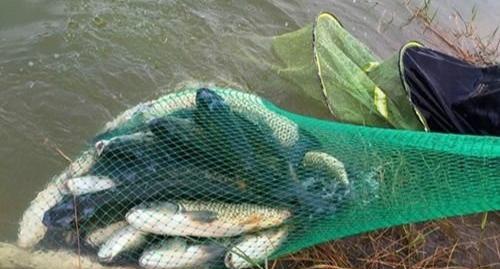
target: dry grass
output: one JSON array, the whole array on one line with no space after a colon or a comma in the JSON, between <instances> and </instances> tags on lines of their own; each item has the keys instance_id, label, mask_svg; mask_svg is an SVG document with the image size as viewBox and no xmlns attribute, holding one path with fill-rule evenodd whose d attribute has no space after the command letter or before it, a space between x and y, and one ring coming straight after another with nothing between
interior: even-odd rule
<instances>
[{"instance_id":1,"label":"dry grass","mask_svg":"<svg viewBox=\"0 0 500 269\"><path fill-rule=\"evenodd\" d=\"M421 7L415 7L411 5L409 0L406 0L405 4L410 14L408 24L415 21L422 26L424 32L431 31L432 35L439 43L433 44L439 48L453 54L458 57L467 61L478 64L492 64L497 62L500 58L500 46L499 25L492 32L485 36L481 36L478 31L475 22L478 15L477 7L473 7L467 19L466 14L461 14L456 11L452 15L454 22L454 27L447 28L443 28L436 20L438 10L432 10L431 5L431 0L423 0Z\"/></svg>"},{"instance_id":2,"label":"dry grass","mask_svg":"<svg viewBox=\"0 0 500 269\"><path fill-rule=\"evenodd\" d=\"M484 222L484 214L466 217L447 219L420 224L405 225L373 232L324 244L311 248L281 259L271 264L268 268L307 268L314 269L367 268L373 269L386 268L500 268L500 213L490 213Z\"/></svg>"},{"instance_id":3,"label":"dry grass","mask_svg":"<svg viewBox=\"0 0 500 269\"><path fill-rule=\"evenodd\" d=\"M368 233L362 235L331 242L310 248L295 254L280 259L270 264L268 268L297 268L320 269L368 268L372 269L387 268L406 268L410 269L427 268L500 268L500 212L491 212L471 216L440 220L419 224L404 225ZM406 5L411 15L408 23L414 22L421 24L424 31L429 31L438 43L433 45L464 60L478 64L492 64L498 61L500 54L500 39L497 35L498 28L486 37L478 35L474 21L477 16L477 8L472 9L469 21L457 11L454 16L456 27L452 29L444 29L435 22L437 11L431 11L431 0L424 0L420 7L413 7L407 0Z\"/></svg>"}]
</instances>

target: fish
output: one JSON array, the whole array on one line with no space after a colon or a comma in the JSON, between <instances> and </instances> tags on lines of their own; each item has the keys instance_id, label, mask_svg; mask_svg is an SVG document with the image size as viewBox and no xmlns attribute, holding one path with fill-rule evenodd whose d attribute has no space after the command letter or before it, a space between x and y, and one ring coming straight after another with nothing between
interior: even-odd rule
<instances>
[{"instance_id":1,"label":"fish","mask_svg":"<svg viewBox=\"0 0 500 269\"><path fill-rule=\"evenodd\" d=\"M287 148L293 146L299 139L299 134L298 125L294 122L286 117L278 114L273 111L273 105L269 103L257 96L251 94L225 89L217 89L215 92L224 98L225 102L230 106L233 111L242 115L255 124L266 124L271 130L274 137L276 137L281 145ZM188 90L167 95L155 100L140 104L124 112L106 125L98 137L103 137L125 126L136 117L146 120L150 120L170 115L180 110L194 108L196 105L196 97L197 91L193 88L188 87Z\"/></svg>"},{"instance_id":2,"label":"fish","mask_svg":"<svg viewBox=\"0 0 500 269\"><path fill-rule=\"evenodd\" d=\"M349 185L349 181L347 173L343 163L334 157L329 154L323 152L317 151L310 151L305 154L302 162L304 166L308 166L314 169L321 169L325 170L332 179L344 185Z\"/></svg>"},{"instance_id":3,"label":"fish","mask_svg":"<svg viewBox=\"0 0 500 269\"><path fill-rule=\"evenodd\" d=\"M97 254L98 259L100 262L109 263L113 261L118 256L122 253L128 251L132 251L137 249L146 243L147 234L142 231L138 230L131 226L126 226L116 231L101 245Z\"/></svg>"},{"instance_id":4,"label":"fish","mask_svg":"<svg viewBox=\"0 0 500 269\"><path fill-rule=\"evenodd\" d=\"M110 238L112 234L128 225L128 223L124 220L120 221L118 221L102 228L98 228L86 234L84 238L84 242L89 245L93 247L98 247L100 246Z\"/></svg>"},{"instance_id":5,"label":"fish","mask_svg":"<svg viewBox=\"0 0 500 269\"><path fill-rule=\"evenodd\" d=\"M100 191L112 188L116 186L116 182L113 180L107 177L98 176L94 176L90 175L91 176L86 176L73 178L66 180L66 187L72 195L81 195L90 193L94 193Z\"/></svg>"},{"instance_id":6,"label":"fish","mask_svg":"<svg viewBox=\"0 0 500 269\"><path fill-rule=\"evenodd\" d=\"M196 109L193 116L196 124L203 130L205 139L204 144L212 154L217 153L219 162L218 165L222 166L225 171L231 170L234 174L246 176L250 174L256 167L254 150L251 146L245 129L242 125L242 119L236 115L222 97L213 91L207 88L199 88L196 94Z\"/></svg>"},{"instance_id":7,"label":"fish","mask_svg":"<svg viewBox=\"0 0 500 269\"><path fill-rule=\"evenodd\" d=\"M240 241L232 246L227 252L224 259L225 266L230 269L252 268L266 260L271 255L281 246L288 236L288 226L284 226L276 229L272 229L253 234L243 236Z\"/></svg>"},{"instance_id":8,"label":"fish","mask_svg":"<svg viewBox=\"0 0 500 269\"><path fill-rule=\"evenodd\" d=\"M121 184L116 187L94 193L90 193L75 197L67 196L43 213L43 225L51 229L72 230L77 222L81 225L98 222L105 226L122 219L131 208L144 202L163 201L174 199L188 199L195 200L209 197L215 201L231 202L235 200L244 201L266 201L262 196L262 200L257 196L243 189L236 183L221 175L199 170L195 167L186 167L180 166L173 170L169 170L168 173L152 176L151 180L143 181L132 184Z\"/></svg>"},{"instance_id":9,"label":"fish","mask_svg":"<svg viewBox=\"0 0 500 269\"><path fill-rule=\"evenodd\" d=\"M43 219L46 212L59 203L63 201L65 197L69 192L66 187L65 183L69 178L82 176L89 172L96 160L95 151L92 149L85 151L74 161L59 175L51 180L44 190L40 191L24 212L19 223L17 245L22 248L31 248L38 244L44 237L47 231L46 227L43 223Z\"/></svg>"},{"instance_id":10,"label":"fish","mask_svg":"<svg viewBox=\"0 0 500 269\"><path fill-rule=\"evenodd\" d=\"M187 164L185 163L195 164L198 169L202 169L218 173L222 173L239 181L245 180L247 186L249 182L258 183L260 180L253 180L261 177L261 181L269 180L278 178L282 171L276 167L271 167L277 163L277 157L273 156L278 152L280 148L270 136L256 129L251 123L247 126L248 132L251 137L249 142L252 149L264 148L267 150L260 150L260 155L254 158L263 164L245 172L236 174L228 171L236 166L241 166L241 163L235 164L237 160L228 161L228 154L231 152L225 152L213 146L222 142L216 140L210 133L205 132L196 124L192 118L193 111L184 111L182 117L171 115L155 119L149 122L149 130L161 141L157 142L161 147L161 151L171 149L170 155L174 158L176 163ZM268 176L263 179L263 175Z\"/></svg>"},{"instance_id":11,"label":"fish","mask_svg":"<svg viewBox=\"0 0 500 269\"><path fill-rule=\"evenodd\" d=\"M262 206L246 203L234 204L236 203L212 202L180 200L175 202L161 202L147 203L134 207L127 213L126 218L127 222L134 227L145 232L162 235L179 236L191 236L217 238L235 236L245 233L268 228L280 225L290 218L291 214L287 209L275 208Z\"/></svg>"},{"instance_id":12,"label":"fish","mask_svg":"<svg viewBox=\"0 0 500 269\"><path fill-rule=\"evenodd\" d=\"M298 141L300 136L298 124L288 118L273 111L276 107L272 104L261 98L255 95L232 90L222 90L218 89L217 93L222 96L227 104L231 107L232 111L236 112L254 124L260 126L264 124L270 129L273 136L277 139L281 146L288 149L294 146Z\"/></svg>"},{"instance_id":13,"label":"fish","mask_svg":"<svg viewBox=\"0 0 500 269\"><path fill-rule=\"evenodd\" d=\"M309 219L315 216L330 215L337 211L349 197L352 187L349 180L347 170L342 162L329 154L318 150L312 150L305 153L301 164L298 169L297 173L301 176L296 186L296 192L299 199L299 205L296 210L304 215L309 214Z\"/></svg>"},{"instance_id":14,"label":"fish","mask_svg":"<svg viewBox=\"0 0 500 269\"><path fill-rule=\"evenodd\" d=\"M131 135L127 135L115 137L108 140L101 140L96 143L96 150L99 156L95 164L90 171L92 175L108 177L113 179L117 183L131 183L148 180L154 175L164 170L168 170L176 161L173 157L174 149L162 146L154 140L153 134L148 131L143 132L138 132Z\"/></svg>"},{"instance_id":15,"label":"fish","mask_svg":"<svg viewBox=\"0 0 500 269\"><path fill-rule=\"evenodd\" d=\"M278 186L283 186L283 182L289 180L287 151L273 134L273 130L263 122L253 122L242 113L233 111L233 107L229 105L227 100L232 100L232 96L228 94L223 95L206 88L199 88L196 95L196 109L193 114L193 118L200 131L198 136L201 141L206 152L204 161L209 164L209 168L216 172L223 173L237 181L243 186L254 193L266 196L272 196ZM237 106L242 104L233 103Z\"/></svg>"},{"instance_id":16,"label":"fish","mask_svg":"<svg viewBox=\"0 0 500 269\"><path fill-rule=\"evenodd\" d=\"M204 159L208 160L212 157L203 145L204 138L195 124L192 118L183 118L172 115L154 119L148 122L149 131L158 139L159 150L169 150L171 155L174 157L177 162L182 163L189 162L201 164L199 160ZM206 161L207 167L210 161Z\"/></svg>"},{"instance_id":17,"label":"fish","mask_svg":"<svg viewBox=\"0 0 500 269\"><path fill-rule=\"evenodd\" d=\"M147 124L150 131L153 135L170 144L187 143L191 141L196 137L197 129L192 119L188 118L184 118L173 116L167 116L165 117L157 118L150 121Z\"/></svg>"},{"instance_id":18,"label":"fish","mask_svg":"<svg viewBox=\"0 0 500 269\"><path fill-rule=\"evenodd\" d=\"M78 177L88 174L98 158L94 149L90 148L82 153L76 160L72 162L66 170L53 181L54 183L63 185L67 179L71 178Z\"/></svg>"},{"instance_id":19,"label":"fish","mask_svg":"<svg viewBox=\"0 0 500 269\"><path fill-rule=\"evenodd\" d=\"M188 244L186 240L181 238L173 238L160 243L145 250L139 259L139 264L142 268L151 269L171 269L194 268L207 268L216 264L222 259L224 255L225 247L215 242L192 244Z\"/></svg>"}]
</instances>

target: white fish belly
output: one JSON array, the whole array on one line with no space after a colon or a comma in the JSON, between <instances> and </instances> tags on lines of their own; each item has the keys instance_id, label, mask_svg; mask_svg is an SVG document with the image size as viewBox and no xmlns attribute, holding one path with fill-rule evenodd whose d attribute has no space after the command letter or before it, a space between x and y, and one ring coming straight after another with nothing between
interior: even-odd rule
<instances>
[{"instance_id":1,"label":"white fish belly","mask_svg":"<svg viewBox=\"0 0 500 269\"><path fill-rule=\"evenodd\" d=\"M106 177L90 176L85 176L83 177L79 177L68 179L66 182L66 186L70 193L74 195L81 195L90 193L94 193L100 191L112 188L116 186L116 183L111 179Z\"/></svg>"},{"instance_id":2,"label":"white fish belly","mask_svg":"<svg viewBox=\"0 0 500 269\"><path fill-rule=\"evenodd\" d=\"M227 268L236 269L254 267L254 264L249 261L260 263L263 261L280 247L288 235L288 231L286 227L282 227L282 228L265 231L257 234L244 236L241 241L229 249L225 258L225 264Z\"/></svg>"},{"instance_id":3,"label":"white fish belly","mask_svg":"<svg viewBox=\"0 0 500 269\"><path fill-rule=\"evenodd\" d=\"M183 249L161 248L152 250L148 250L144 252L139 261L140 266L149 269L171 269L190 268L205 267L217 261L217 259L221 259L225 248L212 245L209 246L205 245L193 245Z\"/></svg>"},{"instance_id":4,"label":"white fish belly","mask_svg":"<svg viewBox=\"0 0 500 269\"><path fill-rule=\"evenodd\" d=\"M117 231L99 248L98 255L99 260L105 262L110 262L121 253L125 251L134 249L140 246L145 242L145 238L146 234L143 232L138 230L131 226L127 226Z\"/></svg>"}]
</instances>

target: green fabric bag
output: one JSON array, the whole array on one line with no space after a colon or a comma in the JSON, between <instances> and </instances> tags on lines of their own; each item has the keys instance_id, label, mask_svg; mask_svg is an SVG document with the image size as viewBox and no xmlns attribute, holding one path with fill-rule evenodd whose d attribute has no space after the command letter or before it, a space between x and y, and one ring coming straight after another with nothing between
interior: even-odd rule
<instances>
[{"instance_id":1,"label":"green fabric bag","mask_svg":"<svg viewBox=\"0 0 500 269\"><path fill-rule=\"evenodd\" d=\"M367 47L345 30L335 17L328 13L322 13L317 18L314 25L309 25L299 30L276 37L273 41L273 51L282 60L283 65L276 68L279 75L296 85L302 93L317 100L325 100L332 114L340 121L364 125L404 129L423 130L422 126L408 99L400 78L399 69L399 56L408 46L420 46L420 44L412 42L403 47L400 52L382 63Z\"/></svg>"}]
</instances>

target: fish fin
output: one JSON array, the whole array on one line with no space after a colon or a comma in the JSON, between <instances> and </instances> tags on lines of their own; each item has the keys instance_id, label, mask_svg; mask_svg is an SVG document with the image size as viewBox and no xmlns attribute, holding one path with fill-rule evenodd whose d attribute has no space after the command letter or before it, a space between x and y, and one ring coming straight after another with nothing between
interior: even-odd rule
<instances>
[{"instance_id":1,"label":"fish fin","mask_svg":"<svg viewBox=\"0 0 500 269\"><path fill-rule=\"evenodd\" d=\"M210 223L216 220L217 218L217 213L216 213L212 211L191 211L187 212L182 213L187 216L191 220L195 222Z\"/></svg>"}]
</instances>

